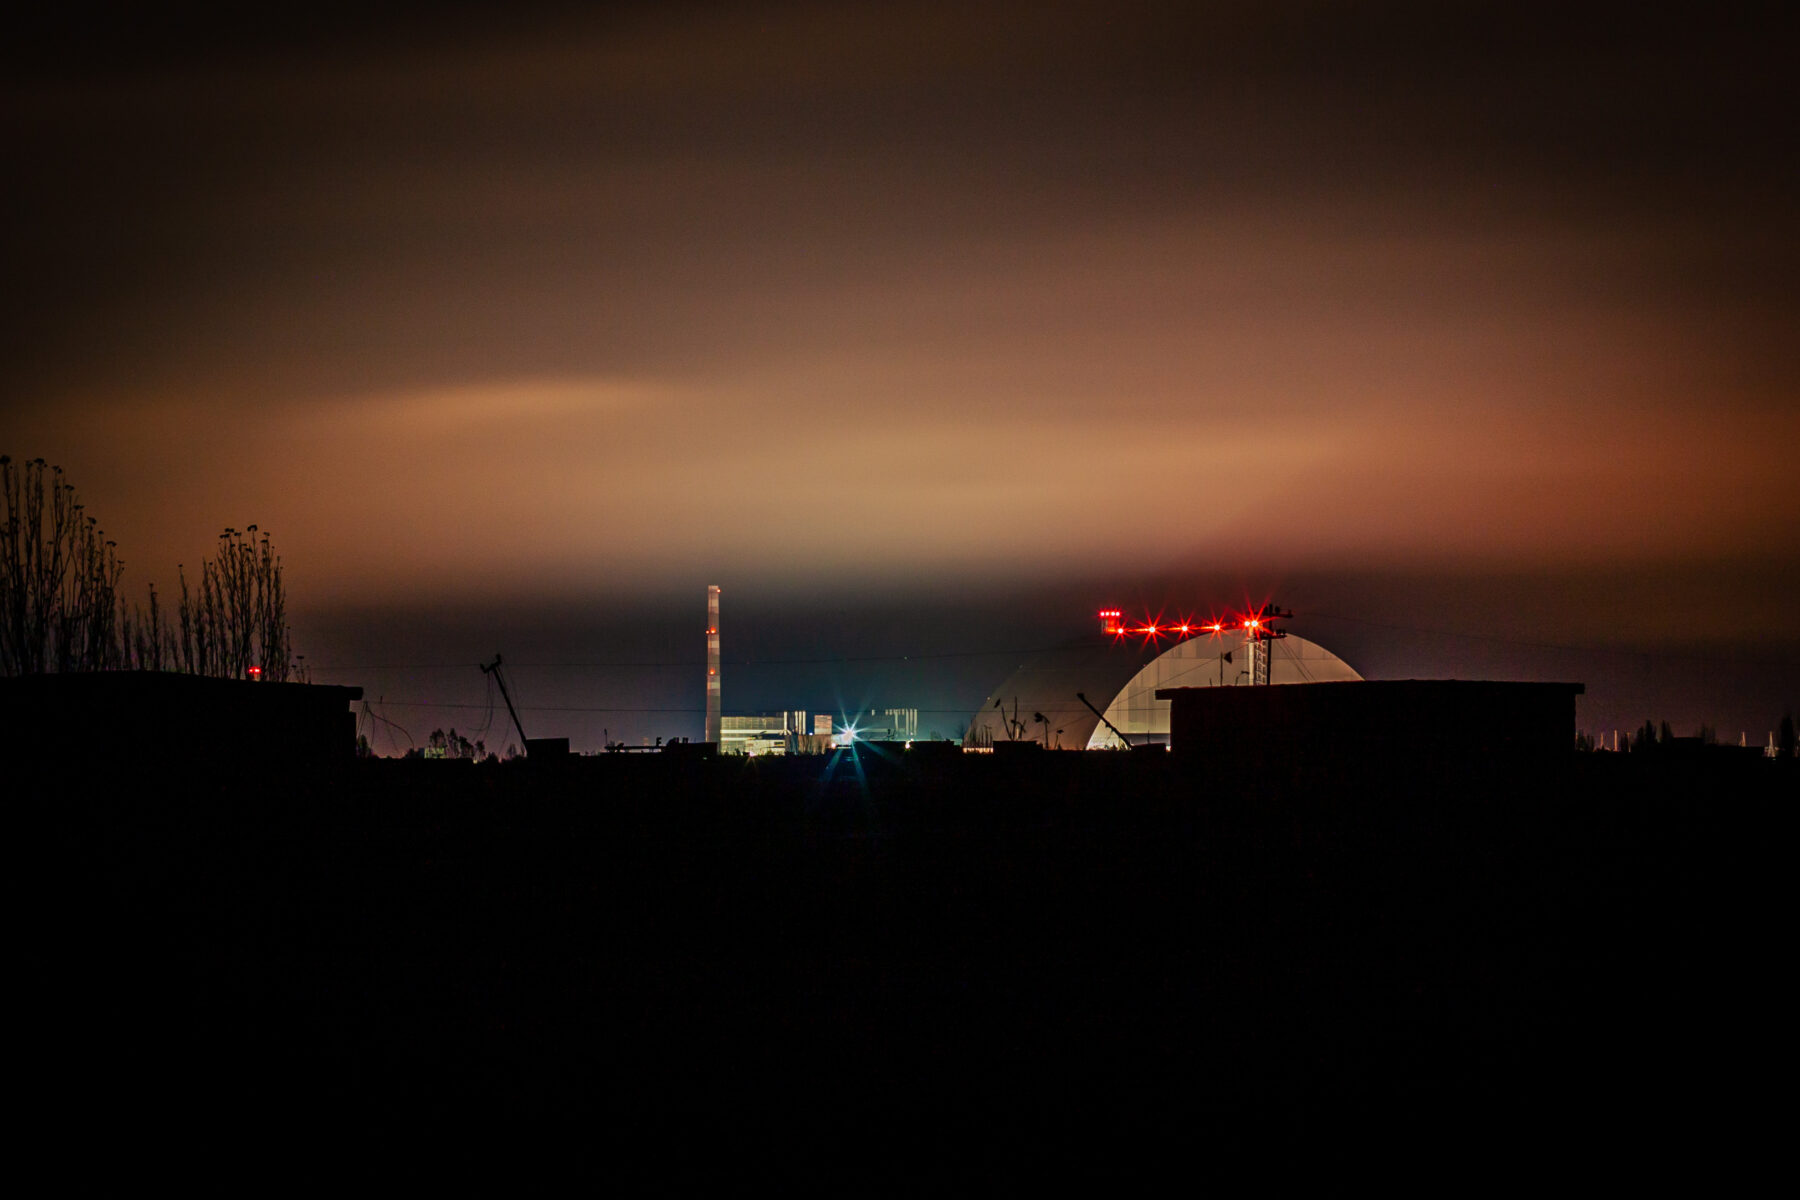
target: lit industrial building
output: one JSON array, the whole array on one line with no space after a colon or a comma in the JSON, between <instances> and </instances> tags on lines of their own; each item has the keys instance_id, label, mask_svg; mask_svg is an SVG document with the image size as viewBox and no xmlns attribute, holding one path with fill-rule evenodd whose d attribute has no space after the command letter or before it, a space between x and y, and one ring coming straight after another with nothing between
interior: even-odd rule
<instances>
[{"instance_id":1,"label":"lit industrial building","mask_svg":"<svg viewBox=\"0 0 1800 1200\"><path fill-rule=\"evenodd\" d=\"M857 741L887 741L910 742L917 736L918 709L875 709L846 718L841 728L834 730L834 719L828 714L815 714L809 727L806 710L789 710L774 714L722 715L722 667L719 632L721 587L707 587L708 620L706 630L707 671L705 685L705 742L716 745L719 753L750 756L819 753Z\"/></svg>"},{"instance_id":2,"label":"lit industrial building","mask_svg":"<svg viewBox=\"0 0 1800 1200\"><path fill-rule=\"evenodd\" d=\"M832 733L832 718L826 715L816 716L809 727L805 710L794 710L773 714L726 716L721 717L720 754L757 755L819 752L828 747Z\"/></svg>"},{"instance_id":3,"label":"lit industrial building","mask_svg":"<svg viewBox=\"0 0 1800 1200\"><path fill-rule=\"evenodd\" d=\"M840 723L828 714L813 714L809 720L805 709L770 714L727 716L721 717L720 754L760 755L821 753L857 742L911 742L917 737L918 709L874 709L852 715Z\"/></svg>"}]
</instances>

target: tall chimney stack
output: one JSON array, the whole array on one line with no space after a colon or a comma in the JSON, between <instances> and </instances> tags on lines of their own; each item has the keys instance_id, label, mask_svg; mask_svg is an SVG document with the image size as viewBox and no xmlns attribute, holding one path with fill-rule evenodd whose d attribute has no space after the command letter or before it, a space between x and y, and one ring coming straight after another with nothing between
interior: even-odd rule
<instances>
[{"instance_id":1,"label":"tall chimney stack","mask_svg":"<svg viewBox=\"0 0 1800 1200\"><path fill-rule=\"evenodd\" d=\"M721 694L719 626L720 586L709 586L707 590L708 611L707 634L707 665L705 727L704 740L716 744L721 741Z\"/></svg>"}]
</instances>

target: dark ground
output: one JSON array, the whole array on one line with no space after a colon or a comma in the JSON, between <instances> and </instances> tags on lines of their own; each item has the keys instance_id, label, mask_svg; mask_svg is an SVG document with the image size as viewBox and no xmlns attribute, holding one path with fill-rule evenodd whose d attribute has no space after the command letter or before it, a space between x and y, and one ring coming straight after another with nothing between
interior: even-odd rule
<instances>
[{"instance_id":1,"label":"dark ground","mask_svg":"<svg viewBox=\"0 0 1800 1200\"><path fill-rule=\"evenodd\" d=\"M22 1082L46 1145L69 1145L85 1170L147 1175L248 1168L266 1180L355 1167L368 1180L488 1163L526 1172L573 1154L592 1175L650 1182L805 1173L862 1187L925 1175L955 1180L1202 1178L1245 1156L1278 1173L1368 1161L1404 1172L1443 1160L1486 1175L1579 1157L1601 1171L1732 1170L1772 1146L1787 1109L1763 1098L1791 1077L1787 871L1794 765L1587 754L1533 773L1426 777L1394 764L1328 785L1243 781L1209 788L1164 754L910 755L896 764L868 750L858 758L722 761L626 756L544 765L363 761L335 778L201 768L140 778L93 762L31 768L15 798L25 816ZM512 1158L520 1134L539 1148Z\"/></svg>"}]
</instances>

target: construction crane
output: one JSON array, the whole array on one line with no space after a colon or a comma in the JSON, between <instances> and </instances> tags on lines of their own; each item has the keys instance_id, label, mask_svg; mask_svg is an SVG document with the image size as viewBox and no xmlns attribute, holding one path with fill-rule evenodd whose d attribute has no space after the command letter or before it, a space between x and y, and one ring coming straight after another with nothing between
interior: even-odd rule
<instances>
[{"instance_id":1,"label":"construction crane","mask_svg":"<svg viewBox=\"0 0 1800 1200\"><path fill-rule=\"evenodd\" d=\"M1101 609L1099 615L1103 634L1122 641L1132 634L1154 639L1165 636L1183 639L1205 633L1217 637L1240 629L1250 645L1251 657L1249 674L1253 685L1272 684L1273 641L1285 639L1288 635L1286 631L1275 626L1274 621L1293 619L1294 613L1271 603L1242 615L1203 623L1191 620L1165 624L1156 618L1135 626L1124 620L1121 609ZM1223 685L1223 663L1232 662L1229 652L1221 655L1220 682Z\"/></svg>"},{"instance_id":2,"label":"construction crane","mask_svg":"<svg viewBox=\"0 0 1800 1200\"><path fill-rule=\"evenodd\" d=\"M1093 705L1082 692L1077 692L1076 697L1128 748L1134 747L1128 736L1111 723L1100 710Z\"/></svg>"},{"instance_id":3,"label":"construction crane","mask_svg":"<svg viewBox=\"0 0 1800 1200\"><path fill-rule=\"evenodd\" d=\"M482 672L487 675L491 675L498 685L521 742L521 753L529 753L529 743L509 693L501 670L502 660L501 655L497 652L493 664L480 664Z\"/></svg>"}]
</instances>

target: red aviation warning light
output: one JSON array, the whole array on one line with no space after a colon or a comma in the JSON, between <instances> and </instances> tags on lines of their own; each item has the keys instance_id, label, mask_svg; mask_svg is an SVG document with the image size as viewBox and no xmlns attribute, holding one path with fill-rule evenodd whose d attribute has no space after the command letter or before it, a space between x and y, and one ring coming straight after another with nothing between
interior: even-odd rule
<instances>
[{"instance_id":1,"label":"red aviation warning light","mask_svg":"<svg viewBox=\"0 0 1800 1200\"><path fill-rule=\"evenodd\" d=\"M1189 618L1178 619L1167 623L1147 615L1141 623L1134 624L1125 620L1122 609L1110 608L1097 611L1103 635L1118 638L1134 635L1148 638L1167 637L1186 638L1207 631L1217 634L1224 630L1222 623L1200 624Z\"/></svg>"},{"instance_id":2,"label":"red aviation warning light","mask_svg":"<svg viewBox=\"0 0 1800 1200\"><path fill-rule=\"evenodd\" d=\"M1242 619L1242 628L1247 631L1254 640L1278 640L1286 637L1286 632L1275 627L1274 621L1292 619L1293 613L1273 604L1245 615Z\"/></svg>"},{"instance_id":3,"label":"red aviation warning light","mask_svg":"<svg viewBox=\"0 0 1800 1200\"><path fill-rule=\"evenodd\" d=\"M1114 608L1098 610L1102 634L1120 639L1133 635L1148 638L1169 637L1184 639L1202 634L1218 637L1231 633L1240 633L1254 643L1284 639L1287 633L1276 626L1275 621L1290 619L1294 614L1275 605L1267 605L1259 609L1202 622L1193 618L1180 618L1167 623L1147 615L1140 624L1125 621L1122 610Z\"/></svg>"},{"instance_id":4,"label":"red aviation warning light","mask_svg":"<svg viewBox=\"0 0 1800 1200\"><path fill-rule=\"evenodd\" d=\"M1134 634L1147 640L1168 637L1182 640L1204 634L1217 638L1230 634L1243 636L1254 648L1253 661L1257 668L1253 673L1253 683L1269 682L1270 643L1287 638L1289 634L1276 623L1293 618L1293 613L1274 604L1266 604L1260 607L1203 621L1191 616L1180 617L1165 623L1158 617L1146 616L1140 624L1125 621L1122 610L1114 608L1102 609L1098 612L1103 634L1121 640Z\"/></svg>"}]
</instances>

